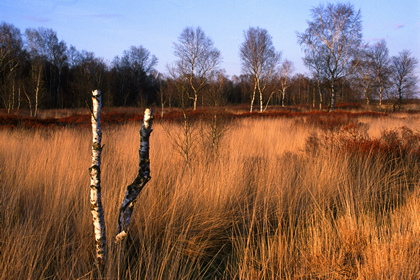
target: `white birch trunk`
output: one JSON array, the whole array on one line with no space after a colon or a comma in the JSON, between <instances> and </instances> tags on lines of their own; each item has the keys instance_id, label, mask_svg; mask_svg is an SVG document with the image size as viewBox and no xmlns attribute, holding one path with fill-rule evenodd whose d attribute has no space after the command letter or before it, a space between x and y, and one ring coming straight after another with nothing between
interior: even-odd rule
<instances>
[{"instance_id":1,"label":"white birch trunk","mask_svg":"<svg viewBox=\"0 0 420 280\"><path fill-rule=\"evenodd\" d=\"M102 136L100 123L102 100L101 92L97 90L92 92L92 97L93 109L91 117L92 133L92 155L91 153L92 164L89 169L90 177L90 207L93 218L94 235L95 241L96 257L99 265L103 266L105 263L107 253L106 246L106 233L105 228L104 213L101 200L100 170L101 158L101 149L102 151L101 140Z\"/></svg>"},{"instance_id":2,"label":"white birch trunk","mask_svg":"<svg viewBox=\"0 0 420 280\"><path fill-rule=\"evenodd\" d=\"M41 76L42 67L39 67L39 71L38 71L36 87L35 92L35 102L34 113L34 117L38 116L37 115L39 104L39 96Z\"/></svg>"},{"instance_id":3,"label":"white birch trunk","mask_svg":"<svg viewBox=\"0 0 420 280\"><path fill-rule=\"evenodd\" d=\"M133 209L135 203L138 195L150 179L150 170L149 147L149 138L152 131L152 125L153 113L151 109L146 109L144 115L143 122L140 131L139 168L138 174L133 183L127 186L127 190L124 199L120 208L120 213L118 221L118 229L115 241L116 243L120 242L125 239L127 235Z\"/></svg>"},{"instance_id":4,"label":"white birch trunk","mask_svg":"<svg viewBox=\"0 0 420 280\"><path fill-rule=\"evenodd\" d=\"M284 103L285 99L285 89L283 89L282 92L282 99L281 106L284 107L285 105L285 101Z\"/></svg>"},{"instance_id":5,"label":"white birch trunk","mask_svg":"<svg viewBox=\"0 0 420 280\"><path fill-rule=\"evenodd\" d=\"M257 82L255 80L254 85L254 86L251 99L250 110L251 114L253 111L253 107L255 100L257 86Z\"/></svg>"}]
</instances>

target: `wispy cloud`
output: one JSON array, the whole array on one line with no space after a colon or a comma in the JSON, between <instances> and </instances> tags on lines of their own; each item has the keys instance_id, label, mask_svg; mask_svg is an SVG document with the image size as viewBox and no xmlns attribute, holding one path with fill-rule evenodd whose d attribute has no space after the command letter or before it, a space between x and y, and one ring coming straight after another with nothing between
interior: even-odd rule
<instances>
[{"instance_id":1,"label":"wispy cloud","mask_svg":"<svg viewBox=\"0 0 420 280\"><path fill-rule=\"evenodd\" d=\"M405 27L405 25L403 24L397 24L394 26L394 30L397 30Z\"/></svg>"},{"instance_id":2,"label":"wispy cloud","mask_svg":"<svg viewBox=\"0 0 420 280\"><path fill-rule=\"evenodd\" d=\"M38 23L43 23L50 22L51 20L50 18L38 17L30 16L26 16L25 19L26 19L33 22Z\"/></svg>"},{"instance_id":3,"label":"wispy cloud","mask_svg":"<svg viewBox=\"0 0 420 280\"><path fill-rule=\"evenodd\" d=\"M120 14L104 13L101 13L97 14L91 14L87 16L92 17L104 19L123 19L124 17Z\"/></svg>"}]
</instances>

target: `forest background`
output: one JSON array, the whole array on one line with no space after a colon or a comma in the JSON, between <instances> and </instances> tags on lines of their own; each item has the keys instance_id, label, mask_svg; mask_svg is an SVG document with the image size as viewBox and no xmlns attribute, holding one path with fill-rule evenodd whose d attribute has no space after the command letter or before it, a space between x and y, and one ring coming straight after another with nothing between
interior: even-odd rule
<instances>
[{"instance_id":1,"label":"forest background","mask_svg":"<svg viewBox=\"0 0 420 280\"><path fill-rule=\"evenodd\" d=\"M413 57L410 50L405 49L394 55L390 55L385 39L371 45L363 41L361 11L350 4L327 4L311 8L311 18L305 31L296 34L296 39L304 52L303 60L308 70L307 74L295 73L294 63L281 55L281 51L275 49L271 36L265 28L251 27L244 31L244 40L238 50L242 68L242 75L229 77L220 65L222 59L220 51L200 27L186 27L180 34L177 42L173 42L173 49L176 60L168 65L165 73L158 72L155 68L158 58L141 45L130 47L110 63L88 51L81 51L59 39L55 31L49 28L28 28L22 32L12 24L4 22L0 25L0 106L9 112L27 109L32 116L36 116L39 109L85 108L93 89L100 89L104 95L105 106L142 106L195 108L199 106L217 106L237 104L249 104L251 112L255 103L261 112L270 105L291 106L306 105L310 108L333 108L339 103L377 104L380 108L382 101L390 102L394 111L405 101L418 98L417 58ZM317 19L326 19L321 24L317 24Z\"/></svg>"}]
</instances>

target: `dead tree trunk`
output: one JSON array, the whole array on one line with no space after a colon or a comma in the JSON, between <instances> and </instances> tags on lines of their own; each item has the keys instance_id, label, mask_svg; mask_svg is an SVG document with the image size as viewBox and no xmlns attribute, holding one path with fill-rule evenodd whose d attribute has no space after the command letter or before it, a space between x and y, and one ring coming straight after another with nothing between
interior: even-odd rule
<instances>
[{"instance_id":1,"label":"dead tree trunk","mask_svg":"<svg viewBox=\"0 0 420 280\"><path fill-rule=\"evenodd\" d=\"M101 200L100 170L101 158L101 149L102 151L101 140L102 136L100 122L102 100L101 92L97 90L92 92L92 98L93 108L91 116L92 134L92 155L91 153L92 164L89 169L90 177L90 207L93 218L93 222L95 241L97 264L102 267L105 263L107 253L106 246L106 233L105 228L104 213Z\"/></svg>"},{"instance_id":2,"label":"dead tree trunk","mask_svg":"<svg viewBox=\"0 0 420 280\"><path fill-rule=\"evenodd\" d=\"M152 125L153 113L150 109L146 109L144 115L143 123L140 130L140 141L139 158L140 156L138 174L133 183L127 186L127 190L124 199L120 208L120 212L118 222L118 231L116 237L116 243L124 240L127 235L131 217L133 210L134 205L138 195L150 179L150 170L149 147L149 138L152 131Z\"/></svg>"}]
</instances>

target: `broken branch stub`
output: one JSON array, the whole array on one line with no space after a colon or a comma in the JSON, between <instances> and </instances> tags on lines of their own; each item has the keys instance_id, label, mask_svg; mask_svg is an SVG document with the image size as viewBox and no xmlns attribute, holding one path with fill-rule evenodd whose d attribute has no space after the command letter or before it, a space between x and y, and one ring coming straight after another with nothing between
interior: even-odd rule
<instances>
[{"instance_id":1,"label":"broken branch stub","mask_svg":"<svg viewBox=\"0 0 420 280\"><path fill-rule=\"evenodd\" d=\"M138 174L134 180L131 184L127 186L127 190L124 199L120 208L120 213L118 221L118 231L116 237L116 241L117 243L125 239L127 235L131 217L133 210L134 205L139 194L144 187L151 178L150 176L149 141L150 135L152 131L153 110L147 108L144 113L144 117L140 132L139 166Z\"/></svg>"}]
</instances>

